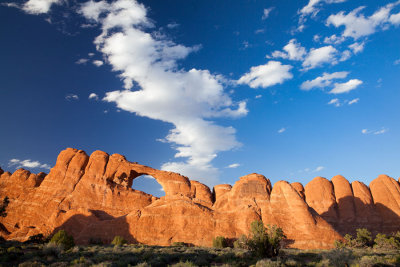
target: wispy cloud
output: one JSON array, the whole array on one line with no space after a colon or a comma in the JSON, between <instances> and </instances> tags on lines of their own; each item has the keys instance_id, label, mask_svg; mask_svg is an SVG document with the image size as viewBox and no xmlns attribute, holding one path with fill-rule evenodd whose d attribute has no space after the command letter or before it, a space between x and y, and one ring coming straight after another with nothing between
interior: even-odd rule
<instances>
[{"instance_id":1,"label":"wispy cloud","mask_svg":"<svg viewBox=\"0 0 400 267\"><path fill-rule=\"evenodd\" d=\"M30 168L34 169L37 168L46 169L50 170L51 167L47 164L43 164L38 161L33 161L29 159L24 160L16 159L11 159L8 164L9 166L13 166L17 169L22 167L26 168Z\"/></svg>"},{"instance_id":2,"label":"wispy cloud","mask_svg":"<svg viewBox=\"0 0 400 267\"><path fill-rule=\"evenodd\" d=\"M286 131L286 127L285 129L284 127L280 129L279 128L278 133L282 133Z\"/></svg>"},{"instance_id":3,"label":"wispy cloud","mask_svg":"<svg viewBox=\"0 0 400 267\"><path fill-rule=\"evenodd\" d=\"M360 99L358 98L357 98L350 100L348 103L348 105L350 105L358 103Z\"/></svg>"},{"instance_id":4,"label":"wispy cloud","mask_svg":"<svg viewBox=\"0 0 400 267\"><path fill-rule=\"evenodd\" d=\"M74 63L79 64L86 64L89 60L85 58L82 58L78 60Z\"/></svg>"},{"instance_id":5,"label":"wispy cloud","mask_svg":"<svg viewBox=\"0 0 400 267\"><path fill-rule=\"evenodd\" d=\"M333 98L335 99L332 99L326 104L330 105L334 105L336 107L340 107L341 105L341 104L338 98Z\"/></svg>"},{"instance_id":6,"label":"wispy cloud","mask_svg":"<svg viewBox=\"0 0 400 267\"><path fill-rule=\"evenodd\" d=\"M167 24L167 28L172 29L176 28L180 26L178 23L174 22Z\"/></svg>"},{"instance_id":7,"label":"wispy cloud","mask_svg":"<svg viewBox=\"0 0 400 267\"><path fill-rule=\"evenodd\" d=\"M74 94L67 94L65 97L66 100L69 101L74 101L79 100L79 99L78 95Z\"/></svg>"},{"instance_id":8,"label":"wispy cloud","mask_svg":"<svg viewBox=\"0 0 400 267\"><path fill-rule=\"evenodd\" d=\"M225 168L236 168L240 166L240 164L238 163L234 163L229 165Z\"/></svg>"},{"instance_id":9,"label":"wispy cloud","mask_svg":"<svg viewBox=\"0 0 400 267\"><path fill-rule=\"evenodd\" d=\"M99 60L95 60L92 62L95 66L99 67L103 65L104 64L103 61Z\"/></svg>"},{"instance_id":10,"label":"wispy cloud","mask_svg":"<svg viewBox=\"0 0 400 267\"><path fill-rule=\"evenodd\" d=\"M323 166L319 166L317 167L312 171L315 172L319 172L325 169L325 167Z\"/></svg>"},{"instance_id":11,"label":"wispy cloud","mask_svg":"<svg viewBox=\"0 0 400 267\"><path fill-rule=\"evenodd\" d=\"M400 4L400 0L382 7L371 15L367 17L360 13L365 9L365 6L361 6L355 9L347 14L343 11L340 12L334 15L330 15L327 20L326 25L332 25L338 28L339 27L344 26L344 30L342 34L343 37L350 37L354 39L358 39L372 34L376 32L378 28L383 29L387 29L386 25L389 23L396 24L396 17L390 16L390 12L395 6Z\"/></svg>"},{"instance_id":12,"label":"wispy cloud","mask_svg":"<svg viewBox=\"0 0 400 267\"><path fill-rule=\"evenodd\" d=\"M271 7L263 10L262 20L264 20L268 18L271 12L274 8L275 7Z\"/></svg>"},{"instance_id":13,"label":"wispy cloud","mask_svg":"<svg viewBox=\"0 0 400 267\"><path fill-rule=\"evenodd\" d=\"M363 134L369 134L378 135L383 134L389 131L388 130L387 128L382 128L379 130L374 130L362 129L361 132Z\"/></svg>"}]
</instances>

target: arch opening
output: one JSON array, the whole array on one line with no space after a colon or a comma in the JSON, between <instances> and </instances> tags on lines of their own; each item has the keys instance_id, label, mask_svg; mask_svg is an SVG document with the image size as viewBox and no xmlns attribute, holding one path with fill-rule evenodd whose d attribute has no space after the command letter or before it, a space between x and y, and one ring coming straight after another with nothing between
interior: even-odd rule
<instances>
[{"instance_id":1,"label":"arch opening","mask_svg":"<svg viewBox=\"0 0 400 267\"><path fill-rule=\"evenodd\" d=\"M143 174L133 179L131 187L132 189L139 190L148 194L150 194L156 197L160 197L165 196L165 192L163 188L160 183L158 183L156 179L152 176L151 175Z\"/></svg>"}]
</instances>

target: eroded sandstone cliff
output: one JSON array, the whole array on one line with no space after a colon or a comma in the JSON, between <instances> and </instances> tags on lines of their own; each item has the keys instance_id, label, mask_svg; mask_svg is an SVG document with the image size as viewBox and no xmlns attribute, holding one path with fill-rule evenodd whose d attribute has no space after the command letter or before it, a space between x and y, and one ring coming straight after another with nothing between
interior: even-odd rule
<instances>
[{"instance_id":1,"label":"eroded sandstone cliff","mask_svg":"<svg viewBox=\"0 0 400 267\"><path fill-rule=\"evenodd\" d=\"M288 238L287 243L290 247L304 248L331 248L334 241L346 233L353 233L356 228L365 227L374 233L400 230L400 184L392 178L382 175L373 181L369 187L359 182L349 183L343 176L334 176L331 181L318 176L304 187L299 183L278 182L272 187L271 182L261 174L251 174L240 178L233 186L225 184L215 186L212 191L205 185L176 173L163 171L128 161L122 156L118 154L109 155L101 151L94 151L90 157L82 150L68 148L60 153L54 166L48 175L43 173L33 174L26 170L20 169L11 174L0 169L0 197L8 196L10 200L6 217L0 219L0 234L7 239L13 239L23 241L36 234L49 235L59 229L65 229L74 236L76 242L86 244L92 239L110 242L115 235L123 236L131 242L138 242L148 244L169 245L175 242L184 242L204 246L211 246L214 236L224 236L230 238L236 238L243 234L248 234L250 223L255 220L262 220L266 224L275 224L281 226ZM142 175L152 175L165 190L165 197L158 198L131 188L133 180Z\"/></svg>"}]
</instances>

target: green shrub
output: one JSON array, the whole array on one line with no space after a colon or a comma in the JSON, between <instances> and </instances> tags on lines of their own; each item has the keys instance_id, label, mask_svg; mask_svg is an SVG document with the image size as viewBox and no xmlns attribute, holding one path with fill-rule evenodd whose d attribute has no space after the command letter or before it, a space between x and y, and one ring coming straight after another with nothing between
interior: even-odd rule
<instances>
[{"instance_id":1,"label":"green shrub","mask_svg":"<svg viewBox=\"0 0 400 267\"><path fill-rule=\"evenodd\" d=\"M17 253L21 251L20 248L18 248L13 246L8 248L7 247L7 252L10 253Z\"/></svg>"},{"instance_id":2,"label":"green shrub","mask_svg":"<svg viewBox=\"0 0 400 267\"><path fill-rule=\"evenodd\" d=\"M347 248L343 248L343 249L330 250L323 253L323 258L328 260L329 262L329 266L350 266L354 259L353 253L352 250L351 250Z\"/></svg>"},{"instance_id":3,"label":"green shrub","mask_svg":"<svg viewBox=\"0 0 400 267\"><path fill-rule=\"evenodd\" d=\"M243 234L244 235L242 235L236 240L235 240L233 244L234 248L244 249L248 249L249 248L248 245L248 240L247 236Z\"/></svg>"},{"instance_id":4,"label":"green shrub","mask_svg":"<svg viewBox=\"0 0 400 267\"><path fill-rule=\"evenodd\" d=\"M356 246L359 247L365 247L370 246L373 244L372 241L372 237L371 232L370 232L365 228L359 228L361 229L356 229L357 234L356 235Z\"/></svg>"},{"instance_id":5,"label":"green shrub","mask_svg":"<svg viewBox=\"0 0 400 267\"><path fill-rule=\"evenodd\" d=\"M112 245L117 246L121 246L125 244L127 244L127 242L123 237L119 236L115 236L111 243Z\"/></svg>"},{"instance_id":6,"label":"green shrub","mask_svg":"<svg viewBox=\"0 0 400 267\"><path fill-rule=\"evenodd\" d=\"M345 247L346 245L346 243L344 241L340 240L335 240L334 243L334 247L337 249L341 249Z\"/></svg>"},{"instance_id":7,"label":"green shrub","mask_svg":"<svg viewBox=\"0 0 400 267\"><path fill-rule=\"evenodd\" d=\"M276 226L268 226L268 230L264 225L262 221L252 221L251 226L250 233L251 231L251 237L248 241L248 245L250 250L254 251L257 256L262 257L268 257L270 258L278 255L281 247L281 241L286 238L284 234L282 229Z\"/></svg>"},{"instance_id":8,"label":"green shrub","mask_svg":"<svg viewBox=\"0 0 400 267\"><path fill-rule=\"evenodd\" d=\"M213 247L218 248L223 248L227 247L227 241L225 237L221 236L218 236L213 239Z\"/></svg>"},{"instance_id":9,"label":"green shrub","mask_svg":"<svg viewBox=\"0 0 400 267\"><path fill-rule=\"evenodd\" d=\"M72 236L67 234L68 233L64 230L59 230L51 239L49 243L60 245L64 248L63 249L67 250L75 246L74 240Z\"/></svg>"},{"instance_id":10,"label":"green shrub","mask_svg":"<svg viewBox=\"0 0 400 267\"><path fill-rule=\"evenodd\" d=\"M53 256L57 258L61 253L62 249L63 251L64 246L60 244L52 243L51 242L43 246L42 251L45 256Z\"/></svg>"},{"instance_id":11,"label":"green shrub","mask_svg":"<svg viewBox=\"0 0 400 267\"><path fill-rule=\"evenodd\" d=\"M400 238L396 238L396 236L395 235L391 236L387 236L384 234L377 234L375 239L374 240L374 244L375 242L374 248L387 249L400 249Z\"/></svg>"}]
</instances>

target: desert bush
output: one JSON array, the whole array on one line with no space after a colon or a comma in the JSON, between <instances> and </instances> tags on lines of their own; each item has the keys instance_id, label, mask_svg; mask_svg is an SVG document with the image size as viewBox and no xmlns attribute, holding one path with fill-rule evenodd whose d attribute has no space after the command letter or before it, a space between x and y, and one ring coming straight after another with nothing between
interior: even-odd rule
<instances>
[{"instance_id":1,"label":"desert bush","mask_svg":"<svg viewBox=\"0 0 400 267\"><path fill-rule=\"evenodd\" d=\"M257 262L255 266L258 267L282 267L286 265L282 262L282 261L278 259L279 260L274 261L270 259L264 259L257 261Z\"/></svg>"},{"instance_id":2,"label":"desert bush","mask_svg":"<svg viewBox=\"0 0 400 267\"><path fill-rule=\"evenodd\" d=\"M21 249L13 246L8 248L7 247L7 252L10 253L17 253L21 252Z\"/></svg>"},{"instance_id":3,"label":"desert bush","mask_svg":"<svg viewBox=\"0 0 400 267\"><path fill-rule=\"evenodd\" d=\"M248 240L247 236L243 234L244 235L242 235L236 240L235 240L233 244L234 248L247 249L248 249Z\"/></svg>"},{"instance_id":4,"label":"desert bush","mask_svg":"<svg viewBox=\"0 0 400 267\"><path fill-rule=\"evenodd\" d=\"M356 246L359 247L365 247L370 246L373 244L372 241L373 240L372 237L371 232L370 232L365 228L358 228L360 229L356 229Z\"/></svg>"},{"instance_id":5,"label":"desert bush","mask_svg":"<svg viewBox=\"0 0 400 267\"><path fill-rule=\"evenodd\" d=\"M20 267L44 267L45 265L40 262L36 261L29 261L21 263L17 266Z\"/></svg>"},{"instance_id":6,"label":"desert bush","mask_svg":"<svg viewBox=\"0 0 400 267\"><path fill-rule=\"evenodd\" d=\"M119 236L115 236L111 243L112 245L117 246L121 246L125 244L127 244L127 242L123 237Z\"/></svg>"},{"instance_id":7,"label":"desert bush","mask_svg":"<svg viewBox=\"0 0 400 267\"><path fill-rule=\"evenodd\" d=\"M262 257L268 257L270 258L278 255L281 246L281 242L285 237L282 229L276 226L268 226L268 230L264 225L262 221L253 221L251 224L251 230L250 228L251 236L248 241L248 245L250 249L255 252L257 256Z\"/></svg>"},{"instance_id":8,"label":"desert bush","mask_svg":"<svg viewBox=\"0 0 400 267\"><path fill-rule=\"evenodd\" d=\"M350 249L346 248L341 249L331 250L330 250L323 254L323 258L329 260L329 266L350 266L354 259L354 257L353 253Z\"/></svg>"},{"instance_id":9,"label":"desert bush","mask_svg":"<svg viewBox=\"0 0 400 267\"><path fill-rule=\"evenodd\" d=\"M362 257L361 258L359 262L359 266L362 267L366 267L381 266L385 266L385 260L381 257L374 255L372 255L370 256L367 255Z\"/></svg>"},{"instance_id":10,"label":"desert bush","mask_svg":"<svg viewBox=\"0 0 400 267\"><path fill-rule=\"evenodd\" d=\"M218 248L223 248L227 247L227 241L225 237L221 236L218 236L213 239L213 247Z\"/></svg>"},{"instance_id":11,"label":"desert bush","mask_svg":"<svg viewBox=\"0 0 400 267\"><path fill-rule=\"evenodd\" d=\"M374 244L374 248L385 249L400 249L400 238L396 238L396 235L388 236L384 234L377 234L374 240L375 246Z\"/></svg>"},{"instance_id":12,"label":"desert bush","mask_svg":"<svg viewBox=\"0 0 400 267\"><path fill-rule=\"evenodd\" d=\"M63 249L67 250L75 246L74 240L72 236L67 234L68 233L64 230L59 230L51 239L49 243L52 243L63 246Z\"/></svg>"},{"instance_id":13,"label":"desert bush","mask_svg":"<svg viewBox=\"0 0 400 267\"><path fill-rule=\"evenodd\" d=\"M340 240L335 240L334 243L334 247L337 249L341 249L345 247L346 245L346 243L344 241Z\"/></svg>"},{"instance_id":14,"label":"desert bush","mask_svg":"<svg viewBox=\"0 0 400 267\"><path fill-rule=\"evenodd\" d=\"M62 244L59 244L50 242L50 243L47 244L43 246L42 251L45 256L50 256L59 257L64 247Z\"/></svg>"}]
</instances>

